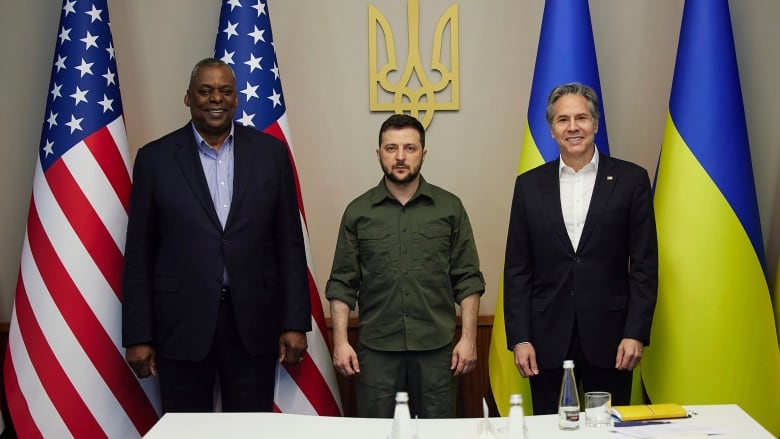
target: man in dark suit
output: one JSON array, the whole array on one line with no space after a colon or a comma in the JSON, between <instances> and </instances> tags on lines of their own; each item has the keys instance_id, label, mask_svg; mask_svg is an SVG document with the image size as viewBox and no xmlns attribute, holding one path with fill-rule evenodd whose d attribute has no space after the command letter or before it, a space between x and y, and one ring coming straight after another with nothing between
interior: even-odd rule
<instances>
[{"instance_id":1,"label":"man in dark suit","mask_svg":"<svg viewBox=\"0 0 780 439\"><path fill-rule=\"evenodd\" d=\"M575 83L555 87L549 96L546 113L553 137L559 145L560 159L540 166L517 177L512 204L505 261L504 313L508 346L514 353L515 364L523 377L530 377L534 414L556 413L564 359L574 359L577 377L585 391L611 391L614 405L630 403L632 372L641 359L643 346L649 344L649 334L657 296L657 239L648 173L634 164L599 154L593 141L598 128L598 98L592 88Z\"/></svg>"},{"instance_id":2,"label":"man in dark suit","mask_svg":"<svg viewBox=\"0 0 780 439\"><path fill-rule=\"evenodd\" d=\"M123 285L123 339L127 361L139 377L159 375L163 412L194 412L213 411L214 381L219 380L223 411L268 411L272 410L276 362L299 364L307 347L305 332L311 329L310 304L304 243L291 162L285 145L271 136L231 122L238 102L234 75L227 63L208 57L194 66L184 102L191 110L191 123L141 148L135 159L126 246Z\"/></svg>"}]
</instances>

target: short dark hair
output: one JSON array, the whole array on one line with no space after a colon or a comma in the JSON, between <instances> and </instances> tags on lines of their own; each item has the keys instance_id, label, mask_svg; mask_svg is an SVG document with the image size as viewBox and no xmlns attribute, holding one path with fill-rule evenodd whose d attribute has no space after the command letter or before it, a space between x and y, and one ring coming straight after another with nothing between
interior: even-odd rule
<instances>
[{"instance_id":1,"label":"short dark hair","mask_svg":"<svg viewBox=\"0 0 780 439\"><path fill-rule=\"evenodd\" d=\"M204 67L228 67L235 82L235 74L230 66L225 62L220 59L209 57L210 58L205 58L196 63L191 72L190 81L187 89L191 88L200 69Z\"/></svg>"},{"instance_id":2,"label":"short dark hair","mask_svg":"<svg viewBox=\"0 0 780 439\"><path fill-rule=\"evenodd\" d=\"M589 110L594 120L598 121L600 114L598 106L598 96L594 89L586 85L579 83L573 82L557 86L551 90L547 101L546 112L546 119L548 124L552 127L554 114L554 105L556 101L564 95L571 94L582 96L586 99Z\"/></svg>"},{"instance_id":3,"label":"short dark hair","mask_svg":"<svg viewBox=\"0 0 780 439\"><path fill-rule=\"evenodd\" d=\"M422 148L425 148L425 131L423 125L415 118L409 115L403 114L393 114L383 122L379 131L378 144L381 148L382 140L382 136L384 132L390 129L399 129L411 127L418 131Z\"/></svg>"}]
</instances>

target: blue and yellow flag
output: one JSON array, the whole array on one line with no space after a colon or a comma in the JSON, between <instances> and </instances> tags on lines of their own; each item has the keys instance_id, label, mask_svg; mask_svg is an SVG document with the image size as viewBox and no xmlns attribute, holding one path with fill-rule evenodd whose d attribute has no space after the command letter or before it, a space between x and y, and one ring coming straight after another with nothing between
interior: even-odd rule
<instances>
[{"instance_id":1,"label":"blue and yellow flag","mask_svg":"<svg viewBox=\"0 0 780 439\"><path fill-rule=\"evenodd\" d=\"M546 0L544 9L533 80L518 170L518 174L555 159L559 156L559 150L545 118L547 97L552 89L556 86L571 82L578 82L588 85L601 95L600 83L589 9L587 0ZM530 413L531 399L528 381L522 379L514 364L513 353L508 350L503 317L503 275L500 284L489 354L489 370L491 386L499 411L505 417L508 413L509 394L523 393L526 413ZM595 140L601 154L609 154L604 111L600 104L599 128Z\"/></svg>"},{"instance_id":2,"label":"blue and yellow flag","mask_svg":"<svg viewBox=\"0 0 780 439\"><path fill-rule=\"evenodd\" d=\"M775 284L773 296L772 298L774 307L774 313L776 329L778 334L778 338L780 339L780 258L779 256L777 268L775 272Z\"/></svg>"},{"instance_id":3,"label":"blue and yellow flag","mask_svg":"<svg viewBox=\"0 0 780 439\"><path fill-rule=\"evenodd\" d=\"M766 275L763 245L735 50L727 0L686 0L684 9L667 121L656 179L654 200L659 244L659 294L651 336L651 345L644 353L642 376L649 397L653 403L709 404L736 403L776 436L780 433L780 354Z\"/></svg>"}]
</instances>

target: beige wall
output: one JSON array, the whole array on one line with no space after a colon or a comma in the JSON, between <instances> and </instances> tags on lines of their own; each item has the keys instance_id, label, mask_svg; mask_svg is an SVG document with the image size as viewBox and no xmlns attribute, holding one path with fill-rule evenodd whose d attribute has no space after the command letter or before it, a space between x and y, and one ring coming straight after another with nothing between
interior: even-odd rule
<instances>
[{"instance_id":1,"label":"beige wall","mask_svg":"<svg viewBox=\"0 0 780 439\"><path fill-rule=\"evenodd\" d=\"M268 0L307 214L317 281L322 293L330 267L337 226L346 203L379 180L380 173L374 154L378 126L388 114L368 112L367 35L367 1ZM517 166L544 0L460 0L461 111L437 113L428 131L428 155L423 171L428 180L458 194L469 209L488 286L481 313L493 314L502 263L512 186ZM590 0L612 154L636 162L654 173L666 116L683 0ZM10 315L48 85L60 8L58 0L0 1L4 12L0 17L0 83L3 87L0 129L7 136L0 149L0 321L7 321ZM184 124L189 117L182 100L191 64L213 51L220 4L219 0L109 0L129 142L134 152L139 146ZM780 74L780 30L773 21L780 15L780 3L775 0L730 1L758 195L771 279L780 249L780 142L775 132L780 89L774 85ZM421 7L422 59L429 59L432 29L439 15L456 0L424 0ZM372 0L389 18L399 40L404 33L398 23L404 21L405 1ZM401 59L405 59L405 43L397 42Z\"/></svg>"}]
</instances>

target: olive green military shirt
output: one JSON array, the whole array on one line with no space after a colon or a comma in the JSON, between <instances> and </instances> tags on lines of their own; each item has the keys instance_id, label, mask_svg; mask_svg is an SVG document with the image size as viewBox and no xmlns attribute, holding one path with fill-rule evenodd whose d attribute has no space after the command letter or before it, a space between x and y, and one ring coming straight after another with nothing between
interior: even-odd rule
<instances>
[{"instance_id":1,"label":"olive green military shirt","mask_svg":"<svg viewBox=\"0 0 780 439\"><path fill-rule=\"evenodd\" d=\"M455 329L455 304L470 295L484 293L484 280L479 268L479 262L471 226L465 209L457 196L427 182L421 177L417 192L405 205L401 205L388 191L382 178L379 184L354 200L347 206L340 226L332 270L326 289L326 298L344 301L353 311L358 304L360 342L368 348L381 351L428 350L440 348L452 342Z\"/></svg>"}]
</instances>

